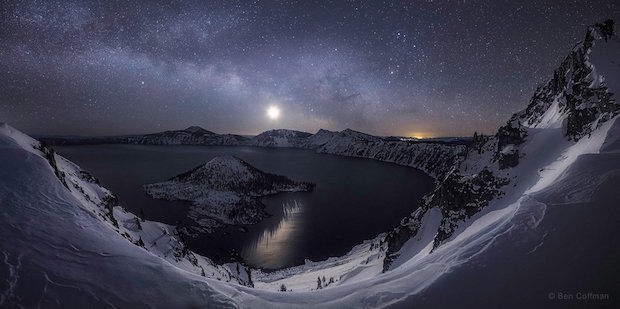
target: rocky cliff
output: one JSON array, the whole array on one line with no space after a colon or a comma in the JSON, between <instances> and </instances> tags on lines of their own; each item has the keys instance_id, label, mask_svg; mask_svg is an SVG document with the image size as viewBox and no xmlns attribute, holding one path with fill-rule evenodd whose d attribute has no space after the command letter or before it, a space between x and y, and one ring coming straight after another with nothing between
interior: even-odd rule
<instances>
[{"instance_id":1,"label":"rocky cliff","mask_svg":"<svg viewBox=\"0 0 620 309\"><path fill-rule=\"evenodd\" d=\"M408 217L403 219L398 227L388 233L386 240L388 248L384 262L384 271L389 269L391 262L398 257L402 245L417 234L422 225L424 215L432 208L441 209L442 219L434 239L433 248L436 248L452 236L457 229L468 219L480 212L492 202L501 199L507 194L514 196L529 192L540 186L540 182L527 182L543 170L536 170L536 166L542 166L548 154L562 156L557 162L573 159L577 154L595 150L590 148L605 139L605 135L593 137L593 133L607 134L600 129L609 130L610 121L616 119L620 108L611 89L620 89L617 63L620 53L620 41L614 33L612 20L588 28L584 40L577 44L556 70L553 77L546 84L539 86L526 108L512 116L505 126L500 127L494 136L476 136L463 161L457 162L452 169L442 176L436 189L426 196L421 206Z\"/></svg>"}]
</instances>

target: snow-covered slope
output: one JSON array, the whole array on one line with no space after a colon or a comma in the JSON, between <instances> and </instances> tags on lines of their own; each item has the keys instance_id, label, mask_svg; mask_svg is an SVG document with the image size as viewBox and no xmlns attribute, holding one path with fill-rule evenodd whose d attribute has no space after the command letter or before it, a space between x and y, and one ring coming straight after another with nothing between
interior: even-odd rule
<instances>
[{"instance_id":1,"label":"snow-covered slope","mask_svg":"<svg viewBox=\"0 0 620 309\"><path fill-rule=\"evenodd\" d=\"M315 134L292 130L282 129L266 131L250 139L238 135L228 134L217 134L198 127L190 127L184 130L168 131L153 134L109 137L41 137L39 140L52 145L111 144L186 145L245 145L263 147L286 147L312 149L319 153L325 153L374 159L417 168L423 170L435 178L439 177L464 158L467 142L462 142L462 139L439 139L409 140L401 138L375 136L348 129L338 132L321 129Z\"/></svg>"},{"instance_id":2,"label":"snow-covered slope","mask_svg":"<svg viewBox=\"0 0 620 309\"><path fill-rule=\"evenodd\" d=\"M616 93L620 91L619 72L620 43L610 22L588 28L585 40L576 46L549 82L538 90L525 110L516 114L493 136L475 136L471 146L450 168L427 168L437 177L437 188L425 198L420 208L403 220L397 228L353 248L347 255L269 273L252 270L255 288L238 285L229 285L178 270L172 263L136 246L118 234L113 224L106 219L105 206L93 214L71 188L71 178L63 184L63 169L53 168L64 165L46 161L49 151L39 151L30 146L34 142L6 128L2 132L0 182L3 211L0 215L1 248L7 265L3 270L9 280L2 301L37 303L41 295L53 295L64 302L73 301L80 304L104 300L118 306L136 303L136 299L154 299L151 305L168 306L173 300L167 298L174 293L185 307L202 300L230 301L226 305L255 308L328 307L332 308L383 307L406 300L415 302L417 294L425 291L441 277L482 256L496 241L520 228L536 229L544 218L547 207L540 198L587 200L598 184L611 173L620 171L619 148L620 126ZM393 146L376 148L386 142L352 132L321 131L311 137L313 144L305 147L327 150L348 155L372 154L376 157L407 161L411 150L401 145L403 153L391 152ZM548 252L536 257L540 260L564 259L545 249L546 241L528 249L533 252ZM468 278L448 275L445 280L451 280L466 294L470 287ZM483 274L495 278L485 284L492 285L511 280L496 271L491 274ZM138 286L153 282L151 295L144 291L124 288ZM601 220L613 236L619 231L616 223ZM522 297L529 297L527 285L519 285ZM584 233L575 243L592 241ZM562 223L579 229L580 221ZM142 270L142 266L159 270L154 274ZM492 286L475 286L476 290L486 290ZM496 251L496 260L507 258ZM111 269L122 278L111 278ZM114 256L92 254L104 251ZM607 254L593 251L584 255ZM511 304L493 303L497 307ZM576 267L588 267L592 265L572 265ZM28 282L20 286L23 277Z\"/></svg>"},{"instance_id":3,"label":"snow-covered slope","mask_svg":"<svg viewBox=\"0 0 620 309\"><path fill-rule=\"evenodd\" d=\"M375 136L348 129L338 132L321 129L315 134L286 130L274 130L265 132L251 139L250 144L255 146L268 147L291 147L312 149L319 153L324 153L347 156L366 158L395 163L420 169L435 177L442 175L458 162L464 158L466 146L462 143L453 143L441 141L417 141Z\"/></svg>"},{"instance_id":4,"label":"snow-covered slope","mask_svg":"<svg viewBox=\"0 0 620 309\"><path fill-rule=\"evenodd\" d=\"M515 116L523 126L531 128L560 128L565 124L566 135L572 140L577 141L584 136L589 135L603 123L617 114L620 108L608 87L610 85L617 85L619 76L618 69L618 42L617 37L613 35L613 23L611 20L589 29L583 42L577 44L555 72L552 80L537 89L528 106L525 110Z\"/></svg>"},{"instance_id":5,"label":"snow-covered slope","mask_svg":"<svg viewBox=\"0 0 620 309\"><path fill-rule=\"evenodd\" d=\"M71 145L94 144L136 144L159 145L239 145L247 142L248 138L239 135L229 134L219 134L209 131L197 126L192 126L182 130L165 131L157 133L142 135L113 136L107 137L42 137L38 139L50 145Z\"/></svg>"},{"instance_id":6,"label":"snow-covered slope","mask_svg":"<svg viewBox=\"0 0 620 309\"><path fill-rule=\"evenodd\" d=\"M536 228L544 216L546 206L537 199L541 192L552 192L555 198L571 199L578 196L580 200L592 198L588 194L612 172L620 173L620 160L606 159L612 153L617 153L620 123L618 123L618 103L614 94L620 87L617 77L619 72L620 48L618 37L611 34L612 24L608 22L588 29L585 40L576 46L549 82L538 90L525 110L516 114L493 136L475 136L463 159L439 177L437 188L425 198L420 208L404 219L398 227L366 244L365 250L354 249L346 256L267 274L255 274L262 279L256 285L276 289L280 284L295 291L318 289L318 279L334 277L339 280L315 293L302 296L329 307L346 306L382 306L400 301L425 289L438 278L484 252L499 236L519 228ZM299 303L302 295L265 295L257 292L264 306ZM315 135L318 145L328 145L337 133L322 131ZM354 148L345 143L335 143L351 153L368 151L365 147ZM577 159L585 155L591 156L588 165L574 166ZM357 145L371 145L377 141L363 141ZM605 169L606 173L597 174L593 171ZM568 180L564 177L588 175ZM384 263L371 262L384 257ZM511 279L502 277L496 280L504 281ZM579 241L589 241L586 235ZM561 102L555 106L548 102Z\"/></svg>"},{"instance_id":7,"label":"snow-covered slope","mask_svg":"<svg viewBox=\"0 0 620 309\"><path fill-rule=\"evenodd\" d=\"M245 142L247 138L238 135L228 134L217 134L199 127L193 126L184 130L172 131L165 131L165 132L127 137L122 143L135 144L164 145L237 145Z\"/></svg>"},{"instance_id":8,"label":"snow-covered slope","mask_svg":"<svg viewBox=\"0 0 620 309\"><path fill-rule=\"evenodd\" d=\"M524 195L537 191L551 184L579 155L598 152L606 137L607 132L617 117L620 107L610 89L620 89L619 84L607 85L603 72L612 77L617 75L618 65L609 65L619 57L618 37L613 35L613 23L609 21L589 28L584 41L578 44L562 63L548 83L538 88L526 109L516 114L492 137L476 136L466 158L446 175L434 192L428 195L420 208L402 221L401 226L388 234L388 251L385 266L386 271L403 244L416 234L424 215L429 209L438 208L442 211L443 218L433 242L433 249L455 235L456 231L463 229L464 223L490 205L518 203ZM608 55L600 59L591 59L590 54L596 44L597 54Z\"/></svg>"},{"instance_id":9,"label":"snow-covered slope","mask_svg":"<svg viewBox=\"0 0 620 309\"><path fill-rule=\"evenodd\" d=\"M137 256L143 255L174 267L185 272L225 281L248 285L252 284L245 267L239 264L217 265L207 258L194 254L180 241L178 232L175 227L160 223L143 220L126 211L120 206L116 197L106 189L100 186L96 178L42 144L3 123L0 127L0 198L2 206L2 245L10 244L9 240L19 239L30 252L52 249L63 257L93 257L93 270L98 268L96 261L107 263L106 256L111 261L125 250ZM3 246L4 259L15 259L24 253L11 252ZM92 244L107 239L108 245L98 248ZM81 239L73 240L71 234L80 234ZM48 272L58 271L52 267ZM150 280L146 277L140 280ZM52 279L49 284L55 284Z\"/></svg>"},{"instance_id":10,"label":"snow-covered slope","mask_svg":"<svg viewBox=\"0 0 620 309\"><path fill-rule=\"evenodd\" d=\"M254 146L267 147L294 147L298 148L303 146L307 138L313 135L310 133L292 130L282 129L277 129L264 132L250 139L249 144Z\"/></svg>"},{"instance_id":11,"label":"snow-covered slope","mask_svg":"<svg viewBox=\"0 0 620 309\"><path fill-rule=\"evenodd\" d=\"M457 144L453 145L443 143L406 141L377 137L348 129L340 132L333 132L325 130L321 130L314 135L308 138L308 142L305 147L313 149L320 153L324 153L367 158L394 163L421 169L436 178L450 170L454 165L464 158L466 146Z\"/></svg>"},{"instance_id":12,"label":"snow-covered slope","mask_svg":"<svg viewBox=\"0 0 620 309\"><path fill-rule=\"evenodd\" d=\"M207 232L212 232L214 228L220 227L226 224L252 224L258 222L267 216L262 203L257 197L283 192L311 191L315 185L307 182L295 182L283 176L262 172L239 158L232 156L214 157L208 162L180 175L175 176L167 181L143 186L146 192L150 197L162 199L190 201L193 205L190 209L189 216L193 219Z\"/></svg>"}]
</instances>

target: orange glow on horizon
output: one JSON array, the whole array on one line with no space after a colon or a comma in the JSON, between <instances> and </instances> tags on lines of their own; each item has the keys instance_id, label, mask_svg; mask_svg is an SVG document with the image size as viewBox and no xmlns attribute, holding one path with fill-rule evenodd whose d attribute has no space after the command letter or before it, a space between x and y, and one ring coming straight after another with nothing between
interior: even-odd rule
<instances>
[{"instance_id":1,"label":"orange glow on horizon","mask_svg":"<svg viewBox=\"0 0 620 309\"><path fill-rule=\"evenodd\" d=\"M433 137L433 134L428 132L411 132L406 136L418 139L430 138Z\"/></svg>"}]
</instances>

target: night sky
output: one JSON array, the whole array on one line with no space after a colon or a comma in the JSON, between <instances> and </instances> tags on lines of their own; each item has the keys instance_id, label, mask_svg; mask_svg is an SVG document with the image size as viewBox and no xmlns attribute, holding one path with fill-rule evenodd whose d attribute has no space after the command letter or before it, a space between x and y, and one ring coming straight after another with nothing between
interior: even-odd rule
<instances>
[{"instance_id":1,"label":"night sky","mask_svg":"<svg viewBox=\"0 0 620 309\"><path fill-rule=\"evenodd\" d=\"M424 136L446 136L469 135L475 131L491 133L514 112L525 107L536 86L551 77L553 71L575 43L583 39L587 25L610 18L620 21L620 4L615 1L541 1L435 2L327 1L317 4L312 1L221 1L202 1L180 4L122 1L34 2L0 1L0 120L31 134L103 135L152 132L198 125L219 133L255 134L268 129L285 128L314 132L320 128L335 130L349 128L379 135ZM282 113L276 121L266 115L269 106L277 106Z\"/></svg>"}]
</instances>

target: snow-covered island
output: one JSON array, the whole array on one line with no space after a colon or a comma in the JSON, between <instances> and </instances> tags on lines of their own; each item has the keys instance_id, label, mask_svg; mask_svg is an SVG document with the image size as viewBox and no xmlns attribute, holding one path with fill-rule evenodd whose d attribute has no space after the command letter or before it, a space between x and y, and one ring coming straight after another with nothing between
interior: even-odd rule
<instances>
[{"instance_id":1,"label":"snow-covered island","mask_svg":"<svg viewBox=\"0 0 620 309\"><path fill-rule=\"evenodd\" d=\"M614 184L620 172L620 106L616 95L620 89L620 39L615 33L612 20L588 28L584 40L575 46L547 82L535 91L528 105L509 119L494 135L476 135L467 147L381 139L350 130L339 132L321 131L306 138L305 146L318 152L382 160L423 169L436 178L436 188L423 199L420 206L394 228L356 246L342 256L270 272L250 268L236 262L220 265L186 247L175 227L139 218L125 210L115 196L79 167L43 144L5 124L0 124L0 249L3 259L0 307L138 307L142 306L232 308L301 308L311 306L322 308L359 308L417 305L426 308L445 301L464 307L476 307L482 298L490 307L512 307L571 306L560 302L551 303L552 292L564 286L582 288L581 282L614 282L618 275L613 263L618 257L613 235L618 235L617 208L611 201L595 200L602 184ZM241 164L236 169L214 165L220 176L204 177L205 165L157 186L176 182L179 195L184 183L190 188L236 188L251 198L284 189L284 185L260 188L261 180L248 181L241 169L253 170ZM583 306L614 306L615 299L591 299ZM596 291L613 294L614 285ZM272 132L272 136L284 136L283 132Z\"/></svg>"},{"instance_id":2,"label":"snow-covered island","mask_svg":"<svg viewBox=\"0 0 620 309\"><path fill-rule=\"evenodd\" d=\"M292 192L311 191L315 185L309 182L294 181L284 176L267 173L256 168L239 158L232 156L220 156L212 159L206 163L163 182L145 185L144 189L149 196L159 199L189 201L194 205L190 208L189 216L208 232L225 225L250 224L256 223L268 216L259 198L268 195L284 192Z\"/></svg>"}]
</instances>

